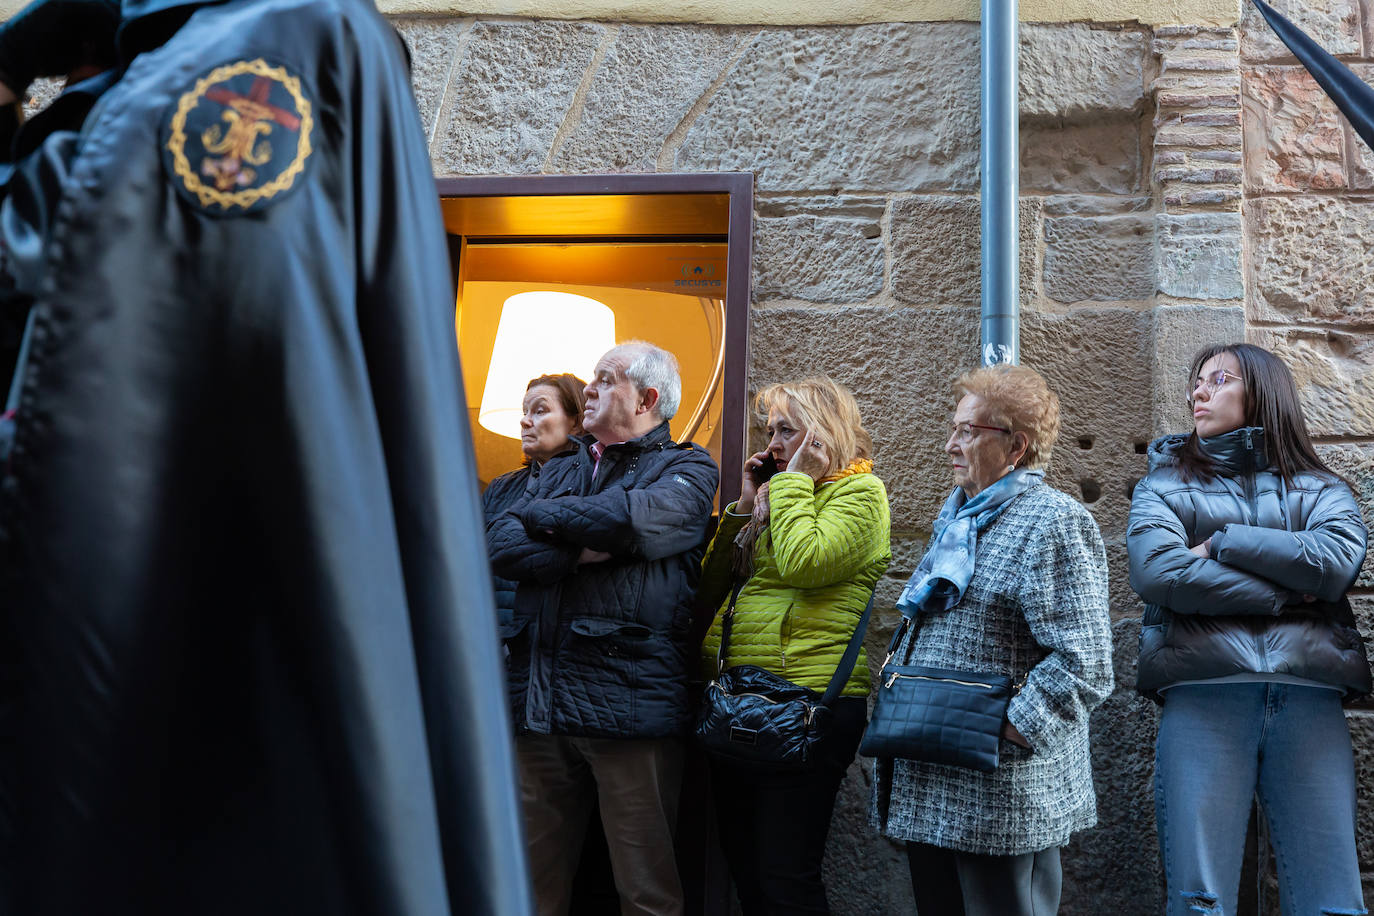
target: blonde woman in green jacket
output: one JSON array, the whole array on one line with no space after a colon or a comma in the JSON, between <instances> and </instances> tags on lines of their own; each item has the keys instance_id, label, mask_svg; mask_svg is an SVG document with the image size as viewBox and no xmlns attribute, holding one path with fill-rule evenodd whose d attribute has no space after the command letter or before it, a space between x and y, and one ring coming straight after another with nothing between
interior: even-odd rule
<instances>
[{"instance_id":1,"label":"blonde woman in green jacket","mask_svg":"<svg viewBox=\"0 0 1374 916\"><path fill-rule=\"evenodd\" d=\"M725 665L754 664L818 692L824 691L890 558L888 501L884 485L872 472L871 443L852 393L831 379L822 377L769 386L757 395L756 411L767 422L768 446L744 462L740 501L727 507L704 562L700 599L723 610L735 583L742 580ZM865 726L870 679L867 658L862 652L834 710L832 738L825 760L806 773L781 775L712 759L712 783L724 851L746 916L773 913L829 913L820 868L835 798L846 769L852 761ZM702 649L707 676L714 676L722 627L719 612Z\"/></svg>"}]
</instances>

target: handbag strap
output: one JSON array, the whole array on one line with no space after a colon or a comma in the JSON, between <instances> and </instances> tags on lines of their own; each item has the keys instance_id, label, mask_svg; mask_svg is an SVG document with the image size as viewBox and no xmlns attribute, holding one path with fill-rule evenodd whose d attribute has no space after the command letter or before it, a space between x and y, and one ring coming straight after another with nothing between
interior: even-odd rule
<instances>
[{"instance_id":1,"label":"handbag strap","mask_svg":"<svg viewBox=\"0 0 1374 916\"><path fill-rule=\"evenodd\" d=\"M868 602L837 668L832 677L828 686L821 699L820 704L828 707L838 697L854 668L870 620L877 593L871 593Z\"/></svg>"},{"instance_id":2,"label":"handbag strap","mask_svg":"<svg viewBox=\"0 0 1374 916\"><path fill-rule=\"evenodd\" d=\"M745 582L737 579L733 584L727 609L722 619L722 634L717 656L716 677L719 678L724 669L724 661L728 653L728 645L731 633L734 611L738 596Z\"/></svg>"},{"instance_id":3,"label":"handbag strap","mask_svg":"<svg viewBox=\"0 0 1374 916\"><path fill-rule=\"evenodd\" d=\"M909 664L920 628L919 615L915 623L904 616L901 624L895 631L889 642L884 660L879 670L880 678L882 672L892 660L902 637L909 625L912 629L912 635L908 643L903 664ZM1030 671L1028 669L1018 681L1012 682L1013 693L1019 693L1024 686L1028 679Z\"/></svg>"},{"instance_id":4,"label":"handbag strap","mask_svg":"<svg viewBox=\"0 0 1374 916\"><path fill-rule=\"evenodd\" d=\"M905 632L912 623L911 619L904 616L901 623L895 630L888 644L882 665L879 670L880 674L892 660ZM911 652L913 651L916 635L919 630L919 623L913 630L912 638L908 644L904 664L909 663Z\"/></svg>"},{"instance_id":5,"label":"handbag strap","mask_svg":"<svg viewBox=\"0 0 1374 916\"><path fill-rule=\"evenodd\" d=\"M840 661L820 701L820 705L830 706L842 691L850 676L856 663L871 616L877 593L870 593L870 597ZM732 587L729 603L722 620L722 633L717 655L716 678L720 677L724 669L724 661L727 655L735 607L739 593L745 584L744 580L736 580Z\"/></svg>"}]
</instances>

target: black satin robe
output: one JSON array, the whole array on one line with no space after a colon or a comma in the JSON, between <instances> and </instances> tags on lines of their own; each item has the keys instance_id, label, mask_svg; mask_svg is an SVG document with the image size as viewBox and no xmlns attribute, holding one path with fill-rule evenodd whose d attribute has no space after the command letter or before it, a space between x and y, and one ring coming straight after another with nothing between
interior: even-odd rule
<instances>
[{"instance_id":1,"label":"black satin robe","mask_svg":"<svg viewBox=\"0 0 1374 916\"><path fill-rule=\"evenodd\" d=\"M7 676L0 774L10 801L7 887L12 911L28 914L522 914L530 909L489 573L452 321L454 299L438 202L399 37L363 0L232 0L218 5L125 3L124 54L131 62L74 134L55 133L11 175L0 217L0 240L12 279L33 294L36 319L11 458L0 494L1 617ZM258 131L236 159L227 133L211 130L232 106ZM231 194L277 185L273 194L225 206L208 193L221 178ZM173 138L185 143L190 169L176 170Z\"/></svg>"}]
</instances>

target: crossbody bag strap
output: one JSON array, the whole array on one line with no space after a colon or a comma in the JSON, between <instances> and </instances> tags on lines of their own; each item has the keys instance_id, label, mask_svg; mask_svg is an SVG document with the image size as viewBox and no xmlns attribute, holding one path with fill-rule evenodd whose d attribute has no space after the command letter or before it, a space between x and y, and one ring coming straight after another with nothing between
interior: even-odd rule
<instances>
[{"instance_id":1,"label":"crossbody bag strap","mask_svg":"<svg viewBox=\"0 0 1374 916\"><path fill-rule=\"evenodd\" d=\"M886 655L880 671L880 675L894 658L898 645L909 626L912 632L902 664L909 664L913 652L920 626L919 614L915 621L904 617L901 624L894 633L888 645ZM1019 693L1029 678L1030 668L1017 680L1012 683L1013 693Z\"/></svg>"},{"instance_id":2,"label":"crossbody bag strap","mask_svg":"<svg viewBox=\"0 0 1374 916\"><path fill-rule=\"evenodd\" d=\"M894 632L887 647L885 657L880 670L880 674L893 659L902 639L908 628L912 629L912 636L907 647L906 658L901 663L905 664L909 663L911 653L914 647L916 636L919 630L919 616L915 622L910 618L904 616L901 623Z\"/></svg>"},{"instance_id":3,"label":"crossbody bag strap","mask_svg":"<svg viewBox=\"0 0 1374 916\"><path fill-rule=\"evenodd\" d=\"M724 669L724 662L728 653L728 645L732 628L734 610L738 596L744 584L744 580L736 580L733 584L727 609L722 619L722 626L721 639L717 654L716 679L720 677Z\"/></svg>"},{"instance_id":4,"label":"crossbody bag strap","mask_svg":"<svg viewBox=\"0 0 1374 916\"><path fill-rule=\"evenodd\" d=\"M911 622L904 615L901 623L895 630L889 641L880 671L886 668L894 655L902 637Z\"/></svg>"},{"instance_id":5,"label":"crossbody bag strap","mask_svg":"<svg viewBox=\"0 0 1374 916\"><path fill-rule=\"evenodd\" d=\"M856 663L871 616L876 597L874 592L869 600L837 668L832 677L819 705L830 706L842 691Z\"/></svg>"}]
</instances>

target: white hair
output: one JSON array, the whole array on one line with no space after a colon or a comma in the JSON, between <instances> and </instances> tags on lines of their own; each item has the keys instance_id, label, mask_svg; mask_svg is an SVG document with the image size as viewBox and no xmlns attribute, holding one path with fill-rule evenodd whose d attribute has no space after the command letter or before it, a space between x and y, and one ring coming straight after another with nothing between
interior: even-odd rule
<instances>
[{"instance_id":1,"label":"white hair","mask_svg":"<svg viewBox=\"0 0 1374 916\"><path fill-rule=\"evenodd\" d=\"M616 345L607 355L615 354L626 358L627 362L624 372L640 392L653 387L658 393L655 411L660 419L666 421L674 417L679 407L681 398L681 384L678 362L673 354L644 340L632 340Z\"/></svg>"}]
</instances>

